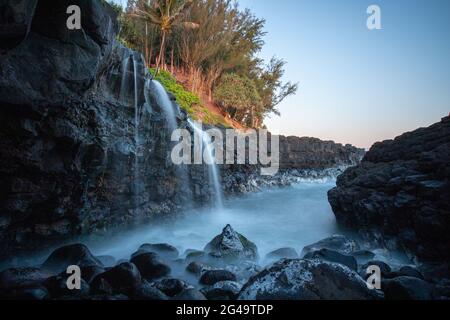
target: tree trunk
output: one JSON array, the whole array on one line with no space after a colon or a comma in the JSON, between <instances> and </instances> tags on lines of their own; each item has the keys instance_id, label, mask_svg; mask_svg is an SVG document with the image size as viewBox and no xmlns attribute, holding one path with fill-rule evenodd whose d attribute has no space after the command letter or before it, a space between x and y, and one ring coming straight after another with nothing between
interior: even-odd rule
<instances>
[{"instance_id":1,"label":"tree trunk","mask_svg":"<svg viewBox=\"0 0 450 320\"><path fill-rule=\"evenodd\" d=\"M171 72L173 76L174 73L174 49L172 49L171 52Z\"/></svg>"},{"instance_id":2,"label":"tree trunk","mask_svg":"<svg viewBox=\"0 0 450 320\"><path fill-rule=\"evenodd\" d=\"M145 22L145 42L144 40L145 46L145 60L148 65L149 58L148 45L148 24L149 23Z\"/></svg>"},{"instance_id":3,"label":"tree trunk","mask_svg":"<svg viewBox=\"0 0 450 320\"><path fill-rule=\"evenodd\" d=\"M166 35L166 31L162 31L162 38L161 43L159 56L157 64L157 70L161 67L163 67L165 63L164 64L165 47Z\"/></svg>"}]
</instances>

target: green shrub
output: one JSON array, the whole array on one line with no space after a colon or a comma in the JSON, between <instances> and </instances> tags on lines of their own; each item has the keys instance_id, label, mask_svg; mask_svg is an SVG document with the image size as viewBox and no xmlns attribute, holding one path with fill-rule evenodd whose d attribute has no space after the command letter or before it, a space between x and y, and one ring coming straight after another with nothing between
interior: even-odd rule
<instances>
[{"instance_id":1,"label":"green shrub","mask_svg":"<svg viewBox=\"0 0 450 320\"><path fill-rule=\"evenodd\" d=\"M177 102L181 108L185 110L191 117L195 117L196 106L200 106L201 102L199 97L191 92L187 91L183 86L179 84L176 80L168 71L160 70L158 74L155 78L155 80L159 81L167 91L173 94L176 98ZM155 69L151 68L150 71L153 75L155 73Z\"/></svg>"}]
</instances>

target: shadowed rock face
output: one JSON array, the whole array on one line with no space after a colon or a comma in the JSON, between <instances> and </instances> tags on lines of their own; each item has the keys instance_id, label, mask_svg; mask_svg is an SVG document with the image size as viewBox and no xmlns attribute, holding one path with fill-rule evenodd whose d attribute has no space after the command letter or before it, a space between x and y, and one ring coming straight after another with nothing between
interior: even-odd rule
<instances>
[{"instance_id":1,"label":"shadowed rock face","mask_svg":"<svg viewBox=\"0 0 450 320\"><path fill-rule=\"evenodd\" d=\"M117 29L116 14L109 6L98 0L56 1L40 0L34 10L26 11L20 1L12 5L12 1L6 1L8 19L1 21L0 28L8 34L0 33L1 44L8 35L9 27L21 16L21 22L30 32L21 33L21 40L4 47L5 51L0 59L0 184L0 257L7 257L13 253L19 254L21 250L31 250L81 234L90 233L164 216L180 207L189 192L178 192L182 184L176 169L170 161L170 136L164 116L153 94L146 94L146 81L148 77L141 55L115 42ZM67 5L79 5L82 12L82 30L69 31L66 27ZM196 170L197 181L204 185L206 170ZM185 118L174 102L173 106L181 125ZM200 200L210 190L206 187L198 188ZM136 122L135 93L136 76L138 122ZM29 12L31 17L22 15Z\"/></svg>"},{"instance_id":2,"label":"shadowed rock face","mask_svg":"<svg viewBox=\"0 0 450 320\"><path fill-rule=\"evenodd\" d=\"M394 239L398 247L402 247L418 257L427 260L449 261L450 229L450 117L445 117L440 123L405 134L393 140L375 144L365 157L360 165L349 169L337 179L337 187L330 191L328 196L337 220L341 225L359 230L361 234L370 239L381 237L383 243L393 243L388 239Z\"/></svg>"}]
</instances>

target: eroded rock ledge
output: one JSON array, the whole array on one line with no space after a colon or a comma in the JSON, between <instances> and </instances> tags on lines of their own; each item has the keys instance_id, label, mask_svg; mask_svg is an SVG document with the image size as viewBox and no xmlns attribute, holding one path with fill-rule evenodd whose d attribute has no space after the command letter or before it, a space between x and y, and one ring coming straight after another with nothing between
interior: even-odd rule
<instances>
[{"instance_id":1,"label":"eroded rock ledge","mask_svg":"<svg viewBox=\"0 0 450 320\"><path fill-rule=\"evenodd\" d=\"M337 179L337 187L330 191L328 197L338 222L343 226L358 230L366 238L380 242L388 246L401 247L423 260L450 261L450 196L450 117L445 117L440 123L405 134L395 139L375 144L365 157L360 165L349 169Z\"/></svg>"}]
</instances>

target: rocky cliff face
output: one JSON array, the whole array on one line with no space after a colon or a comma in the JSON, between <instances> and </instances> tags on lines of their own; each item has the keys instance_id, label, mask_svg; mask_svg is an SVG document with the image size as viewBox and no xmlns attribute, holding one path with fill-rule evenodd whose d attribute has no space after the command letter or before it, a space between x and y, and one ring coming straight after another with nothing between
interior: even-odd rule
<instances>
[{"instance_id":1,"label":"rocky cliff face","mask_svg":"<svg viewBox=\"0 0 450 320\"><path fill-rule=\"evenodd\" d=\"M169 160L170 139L164 114L152 93L141 55L122 46L114 40L117 32L116 16L110 7L98 1L40 1L7 1L3 11L8 16L1 20L0 101L0 230L1 256L50 243L76 235L137 222L166 214L179 208L190 195L190 189L180 192L185 183ZM82 30L69 31L66 27L66 8L73 3L79 5L82 12ZM173 107L182 125L185 117L174 103ZM203 180L201 167L196 173L197 180Z\"/></svg>"},{"instance_id":2,"label":"rocky cliff face","mask_svg":"<svg viewBox=\"0 0 450 320\"><path fill-rule=\"evenodd\" d=\"M333 180L349 167L359 164L365 153L365 149L360 149L350 145L344 145L330 141L325 141L315 138L303 137L301 138L293 136L287 137L279 136L279 170L277 174L273 176L262 176L260 173L261 166L239 165L225 165L222 169L223 185L225 192L229 194L238 193L255 192L265 187L286 186L300 182L313 180L318 181Z\"/></svg>"},{"instance_id":3,"label":"rocky cliff face","mask_svg":"<svg viewBox=\"0 0 450 320\"><path fill-rule=\"evenodd\" d=\"M141 56L115 41L117 30L116 14L108 5L96 0L8 0L1 3L0 36L0 181L0 258L52 244L75 236L143 222L179 211L190 204L201 205L209 202L212 196L207 166L199 165L181 168L171 162L170 122ZM287 168L326 168L344 164L353 164L360 156L356 149L310 139L282 138L282 167ZM234 192L245 192L259 168L246 166L222 167L222 175L230 180L223 187ZM82 9L82 30L71 30L66 29L67 7L76 4ZM171 97L171 105L178 127L187 127L187 118Z\"/></svg>"},{"instance_id":4,"label":"rocky cliff face","mask_svg":"<svg viewBox=\"0 0 450 320\"><path fill-rule=\"evenodd\" d=\"M450 233L450 117L445 117L440 123L402 135L394 140L375 144L365 157L360 165L349 169L337 179L337 187L329 192L329 200L337 219L340 224L360 231L361 234L370 239L376 239L384 244L403 248L418 257L425 260L450 261Z\"/></svg>"}]
</instances>

